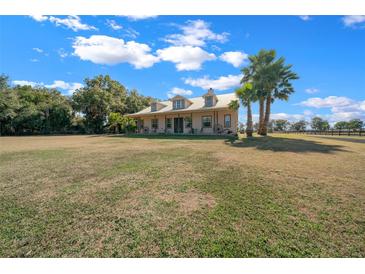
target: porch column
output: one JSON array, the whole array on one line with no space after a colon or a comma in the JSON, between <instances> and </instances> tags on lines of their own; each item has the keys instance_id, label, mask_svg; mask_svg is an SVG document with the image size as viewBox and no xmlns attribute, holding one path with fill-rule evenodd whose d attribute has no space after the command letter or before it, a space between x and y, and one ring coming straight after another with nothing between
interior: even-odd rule
<instances>
[{"instance_id":1,"label":"porch column","mask_svg":"<svg viewBox=\"0 0 365 274\"><path fill-rule=\"evenodd\" d=\"M213 111L213 133L216 133L216 113L217 112Z\"/></svg>"}]
</instances>

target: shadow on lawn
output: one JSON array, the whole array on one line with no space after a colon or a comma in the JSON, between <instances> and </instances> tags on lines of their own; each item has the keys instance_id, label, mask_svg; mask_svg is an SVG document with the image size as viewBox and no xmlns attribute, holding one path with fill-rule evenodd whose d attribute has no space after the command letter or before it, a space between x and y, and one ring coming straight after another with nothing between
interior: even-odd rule
<instances>
[{"instance_id":1,"label":"shadow on lawn","mask_svg":"<svg viewBox=\"0 0 365 274\"><path fill-rule=\"evenodd\" d=\"M337 151L344 151L343 146L337 145L327 145L314 141L308 140L277 137L265 136L267 137L258 137L248 138L237 140L229 140L225 141L226 144L235 147L239 147L243 148L247 147L253 147L260 150L270 150L276 152L296 152L301 153L310 152L327 153L331 153Z\"/></svg>"},{"instance_id":2,"label":"shadow on lawn","mask_svg":"<svg viewBox=\"0 0 365 274\"><path fill-rule=\"evenodd\" d=\"M158 134L154 134L156 135L150 134L151 135L147 134L146 135L140 134L127 134L125 135L108 135L108 137L130 138L143 139L170 139L175 140L173 139L190 140L223 140L226 142L232 142L238 138L231 136L224 136L204 135L178 135Z\"/></svg>"}]
</instances>

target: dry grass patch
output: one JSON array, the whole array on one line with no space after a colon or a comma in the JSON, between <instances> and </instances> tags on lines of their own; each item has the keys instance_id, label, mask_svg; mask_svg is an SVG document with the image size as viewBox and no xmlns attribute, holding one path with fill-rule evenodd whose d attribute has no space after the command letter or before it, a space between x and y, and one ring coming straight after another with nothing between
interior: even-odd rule
<instances>
[{"instance_id":1,"label":"dry grass patch","mask_svg":"<svg viewBox=\"0 0 365 274\"><path fill-rule=\"evenodd\" d=\"M95 136L13 137L0 138L0 220L0 256L6 257L185 257L315 257L342 256L363 257L365 253L365 216L365 145L361 138L330 138L290 135L271 136L273 137L235 140L153 136L149 137Z\"/></svg>"}]
</instances>

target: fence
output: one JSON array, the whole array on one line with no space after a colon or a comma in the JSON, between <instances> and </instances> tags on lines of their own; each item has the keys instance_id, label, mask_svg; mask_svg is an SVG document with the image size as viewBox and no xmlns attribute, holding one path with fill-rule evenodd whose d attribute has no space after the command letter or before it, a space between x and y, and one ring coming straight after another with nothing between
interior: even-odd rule
<instances>
[{"instance_id":1,"label":"fence","mask_svg":"<svg viewBox=\"0 0 365 274\"><path fill-rule=\"evenodd\" d=\"M355 130L337 130L333 129L331 130L327 130L321 131L315 130L295 131L274 131L274 133L278 133L295 134L300 134L317 135L321 135L340 136L365 136L365 129Z\"/></svg>"}]
</instances>

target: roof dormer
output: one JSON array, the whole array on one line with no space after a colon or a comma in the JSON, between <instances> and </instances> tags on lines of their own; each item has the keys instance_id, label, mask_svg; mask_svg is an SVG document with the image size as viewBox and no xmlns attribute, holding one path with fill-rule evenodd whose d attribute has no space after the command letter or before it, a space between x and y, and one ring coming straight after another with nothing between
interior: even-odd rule
<instances>
[{"instance_id":1,"label":"roof dormer","mask_svg":"<svg viewBox=\"0 0 365 274\"><path fill-rule=\"evenodd\" d=\"M172 102L172 107L174 110L183 109L184 109L190 106L193 103L190 100L180 95L177 95L170 99Z\"/></svg>"},{"instance_id":2,"label":"roof dormer","mask_svg":"<svg viewBox=\"0 0 365 274\"><path fill-rule=\"evenodd\" d=\"M151 112L154 112L160 110L165 107L166 107L166 105L161 103L157 101L153 102L151 104Z\"/></svg>"},{"instance_id":3,"label":"roof dormer","mask_svg":"<svg viewBox=\"0 0 365 274\"><path fill-rule=\"evenodd\" d=\"M202 96L203 97L205 101L204 106L207 107L211 107L215 106L218 100L216 94L215 94L213 89L211 88L210 88L207 93Z\"/></svg>"}]
</instances>

